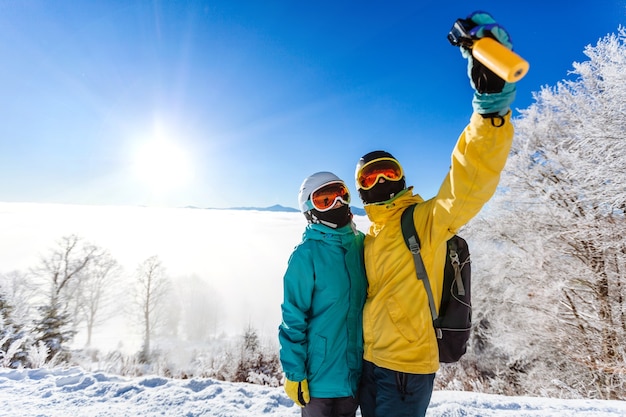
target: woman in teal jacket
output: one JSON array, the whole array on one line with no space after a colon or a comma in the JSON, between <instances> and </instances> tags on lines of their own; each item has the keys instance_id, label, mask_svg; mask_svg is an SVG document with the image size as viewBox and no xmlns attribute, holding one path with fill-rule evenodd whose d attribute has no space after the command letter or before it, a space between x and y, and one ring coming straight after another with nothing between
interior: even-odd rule
<instances>
[{"instance_id":1,"label":"woman in teal jacket","mask_svg":"<svg viewBox=\"0 0 626 417\"><path fill-rule=\"evenodd\" d=\"M356 396L361 373L363 348L362 331L362 309L365 301L367 284L363 260L363 234L356 230L349 207L350 197L346 184L331 172L319 172L305 179L299 192L299 205L308 222L302 241L292 252L284 278L284 301L282 305L282 322L279 327L280 357L286 378L285 391L294 402L302 407L302 416L354 417L358 404Z\"/></svg>"}]
</instances>

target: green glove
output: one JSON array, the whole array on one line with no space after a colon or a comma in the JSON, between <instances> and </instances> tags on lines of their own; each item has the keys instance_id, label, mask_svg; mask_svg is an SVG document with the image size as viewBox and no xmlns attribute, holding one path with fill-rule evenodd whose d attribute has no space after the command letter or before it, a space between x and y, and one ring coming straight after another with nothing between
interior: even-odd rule
<instances>
[{"instance_id":1,"label":"green glove","mask_svg":"<svg viewBox=\"0 0 626 417\"><path fill-rule=\"evenodd\" d=\"M310 401L310 397L307 379L297 382L286 379L284 387L286 393L295 403L301 407L303 407Z\"/></svg>"},{"instance_id":2,"label":"green glove","mask_svg":"<svg viewBox=\"0 0 626 417\"><path fill-rule=\"evenodd\" d=\"M487 117L502 116L508 112L511 104L515 98L516 88L514 83L507 83L479 61L474 59L468 49L461 47L461 54L468 59L468 74L472 87L475 91L472 103L474 111ZM485 37L492 37L508 48L512 50L512 43L508 32L496 22L494 18L488 13L479 11L471 14L465 20L466 24L471 28L469 32L472 38L479 39Z\"/></svg>"}]
</instances>

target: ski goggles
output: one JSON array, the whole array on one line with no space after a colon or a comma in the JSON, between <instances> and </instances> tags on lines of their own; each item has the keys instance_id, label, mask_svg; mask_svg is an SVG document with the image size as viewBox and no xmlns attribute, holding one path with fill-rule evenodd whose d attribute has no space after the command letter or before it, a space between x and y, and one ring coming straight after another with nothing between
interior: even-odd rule
<instances>
[{"instance_id":1,"label":"ski goggles","mask_svg":"<svg viewBox=\"0 0 626 417\"><path fill-rule=\"evenodd\" d=\"M311 194L310 200L313 207L320 212L324 212L332 209L337 201L340 201L348 206L350 202L350 195L346 185L342 182L333 182L325 184L314 190Z\"/></svg>"},{"instance_id":2,"label":"ski goggles","mask_svg":"<svg viewBox=\"0 0 626 417\"><path fill-rule=\"evenodd\" d=\"M369 190L377 184L380 178L392 181L398 181L402 179L404 175L403 170L399 163L394 159L386 157L375 159L363 165L359 170L357 174L357 183L360 189L365 190Z\"/></svg>"}]
</instances>

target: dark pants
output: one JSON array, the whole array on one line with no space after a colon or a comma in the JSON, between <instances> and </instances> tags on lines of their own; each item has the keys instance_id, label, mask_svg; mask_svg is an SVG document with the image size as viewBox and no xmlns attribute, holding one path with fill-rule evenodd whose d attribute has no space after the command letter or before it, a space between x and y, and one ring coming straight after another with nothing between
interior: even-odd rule
<instances>
[{"instance_id":1,"label":"dark pants","mask_svg":"<svg viewBox=\"0 0 626 417\"><path fill-rule=\"evenodd\" d=\"M353 397L342 397L340 398L310 398L310 402L302 409L302 417L355 417L358 404L358 400Z\"/></svg>"},{"instance_id":2,"label":"dark pants","mask_svg":"<svg viewBox=\"0 0 626 417\"><path fill-rule=\"evenodd\" d=\"M363 370L359 394L362 417L424 417L432 396L435 374L415 374L403 373L379 367L368 361L363 361Z\"/></svg>"}]
</instances>

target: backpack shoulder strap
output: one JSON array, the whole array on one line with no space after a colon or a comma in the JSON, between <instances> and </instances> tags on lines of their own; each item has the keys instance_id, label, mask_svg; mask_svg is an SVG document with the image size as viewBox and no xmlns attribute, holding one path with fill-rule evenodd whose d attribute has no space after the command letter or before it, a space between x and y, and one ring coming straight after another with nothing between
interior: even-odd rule
<instances>
[{"instance_id":1,"label":"backpack shoulder strap","mask_svg":"<svg viewBox=\"0 0 626 417\"><path fill-rule=\"evenodd\" d=\"M416 205L411 205L404 210L401 217L401 223L402 233L406 244L413 256L417 278L423 282L428 297L431 314L433 321L438 318L438 314L436 308L431 286L421 255L420 242L419 237L415 229L413 214Z\"/></svg>"}]
</instances>

